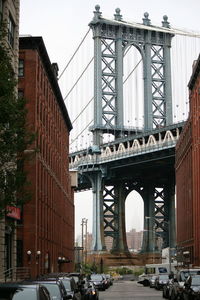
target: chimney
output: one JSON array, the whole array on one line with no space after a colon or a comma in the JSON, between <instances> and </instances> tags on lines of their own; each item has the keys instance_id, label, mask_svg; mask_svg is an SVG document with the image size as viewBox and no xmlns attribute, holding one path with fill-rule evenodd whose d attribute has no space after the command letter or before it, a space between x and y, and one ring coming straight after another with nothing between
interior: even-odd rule
<instances>
[{"instance_id":1,"label":"chimney","mask_svg":"<svg viewBox=\"0 0 200 300\"><path fill-rule=\"evenodd\" d=\"M57 63L52 63L52 69L54 74L57 80L59 68Z\"/></svg>"}]
</instances>

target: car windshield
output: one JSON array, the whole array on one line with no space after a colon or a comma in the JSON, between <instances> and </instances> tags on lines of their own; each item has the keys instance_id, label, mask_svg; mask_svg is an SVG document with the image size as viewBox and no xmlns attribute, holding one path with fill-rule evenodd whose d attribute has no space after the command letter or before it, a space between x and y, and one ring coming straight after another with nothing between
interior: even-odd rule
<instances>
[{"instance_id":1,"label":"car windshield","mask_svg":"<svg viewBox=\"0 0 200 300\"><path fill-rule=\"evenodd\" d=\"M196 277L192 277L192 285L199 286L200 286L200 276L194 276Z\"/></svg>"},{"instance_id":2,"label":"car windshield","mask_svg":"<svg viewBox=\"0 0 200 300\"><path fill-rule=\"evenodd\" d=\"M62 299L59 287L57 284L55 284L43 282L42 284L47 288L50 294L51 298L51 299L60 300Z\"/></svg>"},{"instance_id":3,"label":"car windshield","mask_svg":"<svg viewBox=\"0 0 200 300\"><path fill-rule=\"evenodd\" d=\"M167 280L168 279L168 275L160 275L159 278L161 280Z\"/></svg>"},{"instance_id":4,"label":"car windshield","mask_svg":"<svg viewBox=\"0 0 200 300\"><path fill-rule=\"evenodd\" d=\"M71 291L71 285L69 280L63 279L62 280L62 281L66 290L67 291Z\"/></svg>"},{"instance_id":5,"label":"car windshield","mask_svg":"<svg viewBox=\"0 0 200 300\"><path fill-rule=\"evenodd\" d=\"M30 288L26 288L20 287L13 290L14 289L1 290L0 293L0 300L33 300L37 300L37 298L36 289Z\"/></svg>"},{"instance_id":6,"label":"car windshield","mask_svg":"<svg viewBox=\"0 0 200 300\"><path fill-rule=\"evenodd\" d=\"M159 273L167 273L167 269L164 267L158 267Z\"/></svg>"},{"instance_id":7,"label":"car windshield","mask_svg":"<svg viewBox=\"0 0 200 300\"><path fill-rule=\"evenodd\" d=\"M198 270L191 270L189 271L182 271L180 277L181 277L181 281L185 281L189 276L190 275L195 275L200 271Z\"/></svg>"},{"instance_id":8,"label":"car windshield","mask_svg":"<svg viewBox=\"0 0 200 300\"><path fill-rule=\"evenodd\" d=\"M79 279L77 276L72 276L74 279L75 283L78 283Z\"/></svg>"},{"instance_id":9,"label":"car windshield","mask_svg":"<svg viewBox=\"0 0 200 300\"><path fill-rule=\"evenodd\" d=\"M103 276L99 275L94 274L96 275L91 275L91 280L102 281L102 277Z\"/></svg>"}]
</instances>

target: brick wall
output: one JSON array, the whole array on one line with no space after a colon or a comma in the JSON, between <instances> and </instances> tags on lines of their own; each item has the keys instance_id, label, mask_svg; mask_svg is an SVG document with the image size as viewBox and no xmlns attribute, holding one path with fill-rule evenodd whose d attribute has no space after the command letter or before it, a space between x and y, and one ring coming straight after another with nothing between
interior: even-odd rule
<instances>
[{"instance_id":1,"label":"brick wall","mask_svg":"<svg viewBox=\"0 0 200 300\"><path fill-rule=\"evenodd\" d=\"M59 270L66 271L73 271L74 254L74 209L73 194L71 188L68 167L69 137L70 124L69 120L65 117L67 113L60 104L60 94L57 95L57 84L56 79L51 73L51 68L47 69L48 65L48 58L44 53L44 46L40 39L26 38L26 46L23 45L20 51L20 59L24 59L24 75L20 79L19 89L23 92L27 100L28 116L28 127L34 129L37 135L34 147L38 148L36 154L33 154L26 166L28 173L28 177L31 183L32 200L24 206L23 217L23 228L18 232L18 236L23 239L23 265L31 267L32 275L33 276L50 271L55 272ZM59 266L57 262L59 257L65 257L72 261L72 263L64 263ZM28 260L27 251L31 251L31 260ZM41 254L37 257L36 252L41 250Z\"/></svg>"}]
</instances>

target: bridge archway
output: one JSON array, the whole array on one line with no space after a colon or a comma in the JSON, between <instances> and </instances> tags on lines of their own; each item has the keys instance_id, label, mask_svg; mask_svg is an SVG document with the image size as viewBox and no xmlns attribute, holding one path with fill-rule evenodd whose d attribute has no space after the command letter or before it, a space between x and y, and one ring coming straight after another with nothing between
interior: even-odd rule
<instances>
[{"instance_id":1,"label":"bridge archway","mask_svg":"<svg viewBox=\"0 0 200 300\"><path fill-rule=\"evenodd\" d=\"M134 228L135 229L139 231L143 230L144 224L144 205L143 200L141 196L137 191L133 190L134 191L130 192L126 198L125 203L125 212L126 228L126 232Z\"/></svg>"},{"instance_id":2,"label":"bridge archway","mask_svg":"<svg viewBox=\"0 0 200 300\"><path fill-rule=\"evenodd\" d=\"M128 128L143 128L144 126L144 80L143 59L142 50L138 48L136 44L129 44L124 48L123 69L123 97L124 109L123 107L124 113L124 126Z\"/></svg>"},{"instance_id":3,"label":"bridge archway","mask_svg":"<svg viewBox=\"0 0 200 300\"><path fill-rule=\"evenodd\" d=\"M137 249L137 250L141 249L142 245L142 236L144 236L140 233L143 231L144 225L144 204L143 200L141 196L137 191L133 190L134 191L130 192L126 198L125 203L125 221L126 231L127 243L129 250L132 249Z\"/></svg>"}]
</instances>

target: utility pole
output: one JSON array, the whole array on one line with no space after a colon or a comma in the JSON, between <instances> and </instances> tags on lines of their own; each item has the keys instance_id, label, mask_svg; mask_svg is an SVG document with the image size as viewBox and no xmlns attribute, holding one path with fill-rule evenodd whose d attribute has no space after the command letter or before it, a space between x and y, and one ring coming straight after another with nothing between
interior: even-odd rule
<instances>
[{"instance_id":1,"label":"utility pole","mask_svg":"<svg viewBox=\"0 0 200 300\"><path fill-rule=\"evenodd\" d=\"M88 219L85 219L85 265L87 262L87 236L88 238L87 233L87 227Z\"/></svg>"},{"instance_id":2,"label":"utility pole","mask_svg":"<svg viewBox=\"0 0 200 300\"><path fill-rule=\"evenodd\" d=\"M84 218L82 218L81 227L82 231L81 229L82 233L82 265L87 262L87 225L88 219ZM85 235L85 240L84 238ZM84 258L85 255L85 260Z\"/></svg>"}]
</instances>

